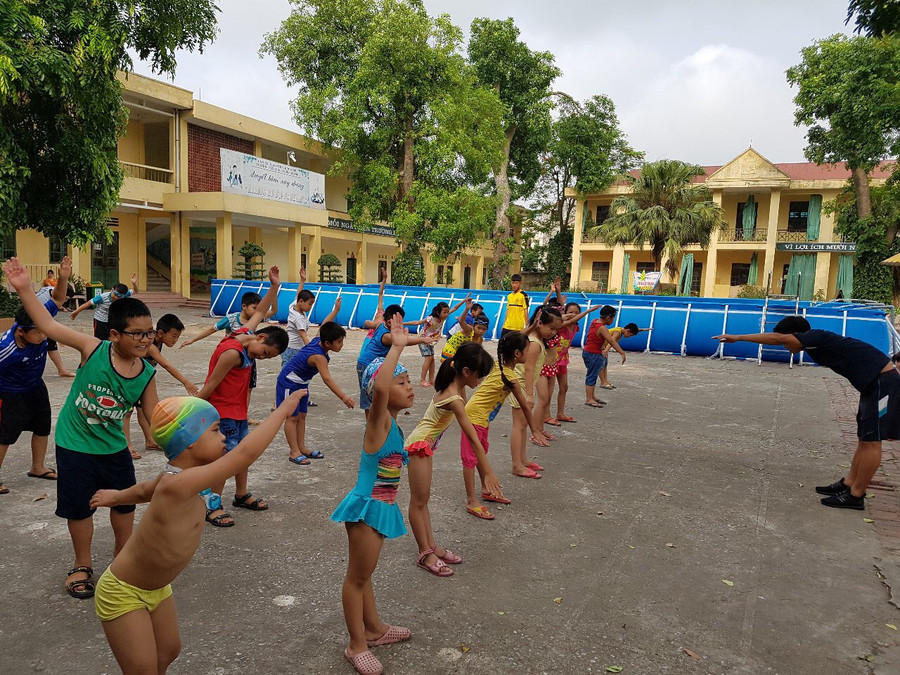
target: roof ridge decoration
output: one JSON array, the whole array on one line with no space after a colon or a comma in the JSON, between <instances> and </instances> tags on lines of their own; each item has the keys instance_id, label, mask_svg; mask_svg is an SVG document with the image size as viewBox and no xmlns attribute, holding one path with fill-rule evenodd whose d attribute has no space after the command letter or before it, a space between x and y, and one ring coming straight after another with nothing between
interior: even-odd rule
<instances>
[{"instance_id":1,"label":"roof ridge decoration","mask_svg":"<svg viewBox=\"0 0 900 675\"><path fill-rule=\"evenodd\" d=\"M707 177L706 184L711 188L717 189L730 188L775 188L788 186L792 179L773 163L750 146L745 151L715 171Z\"/></svg>"}]
</instances>

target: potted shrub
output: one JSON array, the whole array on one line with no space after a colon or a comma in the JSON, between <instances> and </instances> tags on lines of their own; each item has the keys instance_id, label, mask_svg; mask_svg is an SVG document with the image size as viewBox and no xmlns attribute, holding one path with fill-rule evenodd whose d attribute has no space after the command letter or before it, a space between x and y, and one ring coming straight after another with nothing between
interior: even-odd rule
<instances>
[{"instance_id":1,"label":"potted shrub","mask_svg":"<svg viewBox=\"0 0 900 675\"><path fill-rule=\"evenodd\" d=\"M330 253L325 253L318 259L317 264L319 267L319 277L321 282L339 282L342 280L341 273L341 264L339 259L334 255Z\"/></svg>"}]
</instances>

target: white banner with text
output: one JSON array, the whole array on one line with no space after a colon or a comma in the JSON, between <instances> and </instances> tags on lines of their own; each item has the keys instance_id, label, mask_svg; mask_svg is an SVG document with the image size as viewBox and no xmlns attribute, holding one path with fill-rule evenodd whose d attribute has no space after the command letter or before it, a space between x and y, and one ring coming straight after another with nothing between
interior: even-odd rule
<instances>
[{"instance_id":1,"label":"white banner with text","mask_svg":"<svg viewBox=\"0 0 900 675\"><path fill-rule=\"evenodd\" d=\"M221 190L225 192L263 198L312 208L325 209L325 176L299 167L295 167L220 147L221 171Z\"/></svg>"}]
</instances>

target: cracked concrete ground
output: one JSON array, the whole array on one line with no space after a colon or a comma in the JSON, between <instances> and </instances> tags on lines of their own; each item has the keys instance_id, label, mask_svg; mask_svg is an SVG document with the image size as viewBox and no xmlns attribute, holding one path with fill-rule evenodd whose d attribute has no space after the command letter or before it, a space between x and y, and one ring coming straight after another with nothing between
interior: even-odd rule
<instances>
[{"instance_id":1,"label":"cracked concrete ground","mask_svg":"<svg viewBox=\"0 0 900 675\"><path fill-rule=\"evenodd\" d=\"M583 406L583 365L574 349L569 410L579 422L562 427L552 449L530 448L547 470L539 482L510 476L508 408L491 427L491 459L513 505L494 508L496 521L479 521L465 513L456 426L447 432L435 457L432 515L438 540L466 558L451 579L437 579L414 565L416 549L411 535L386 542L375 577L376 595L384 620L412 628L410 643L376 649L387 673L604 673L616 665L626 674L900 673L900 635L885 624L900 625L900 612L889 600L899 561L884 554L866 512L825 510L811 488L839 476L848 461L825 381L836 376L824 369L629 353L625 367L613 356L608 408L596 410ZM290 465L282 435L251 470L249 489L271 501L268 513L233 510L238 525L225 531L208 527L194 560L174 584L184 649L169 672L197 675L257 672L351 673L342 653L347 640L339 599L346 559L346 535L328 515L355 481L363 428L363 413L347 409L317 380L308 427L309 444L328 456L306 468ZM71 600L62 588L72 553L64 521L54 517L55 491L51 483L26 478L28 445L21 441L9 451L1 476L13 492L0 498L0 573L4 579L0 639L0 673L117 673L91 602ZM195 381L203 381L214 339L166 354ZM348 393L356 390L354 363L363 334L351 331L344 350L332 358L332 370ZM255 392L250 413L259 418L269 411L279 360L260 362L260 386ZM106 515L98 515L94 547L97 575L109 562L113 544ZM148 451L136 464L140 479L154 475L163 466L162 454ZM399 421L408 433L424 412L429 395L418 387L415 407ZM70 383L48 374L47 381L57 411ZM182 393L178 385L164 371L157 376L161 396ZM189 336L210 320L182 312ZM408 349L403 359L415 376L422 362L417 349ZM63 349L64 361L74 366L74 351ZM403 511L408 492L400 488Z\"/></svg>"}]
</instances>

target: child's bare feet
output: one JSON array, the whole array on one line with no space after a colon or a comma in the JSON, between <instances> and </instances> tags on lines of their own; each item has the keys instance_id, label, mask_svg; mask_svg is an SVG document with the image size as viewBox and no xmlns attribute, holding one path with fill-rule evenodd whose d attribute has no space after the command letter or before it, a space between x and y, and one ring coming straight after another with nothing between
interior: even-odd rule
<instances>
[{"instance_id":1,"label":"child's bare feet","mask_svg":"<svg viewBox=\"0 0 900 675\"><path fill-rule=\"evenodd\" d=\"M141 459L142 457L143 456L134 449L135 448L129 447L129 451L132 458L133 459Z\"/></svg>"},{"instance_id":2,"label":"child's bare feet","mask_svg":"<svg viewBox=\"0 0 900 675\"><path fill-rule=\"evenodd\" d=\"M75 377L75 373L67 370L60 370L58 371L58 375L59 377L68 378L73 378Z\"/></svg>"},{"instance_id":3,"label":"child's bare feet","mask_svg":"<svg viewBox=\"0 0 900 675\"><path fill-rule=\"evenodd\" d=\"M432 386L431 382L425 381L424 380L420 382L420 387L427 388Z\"/></svg>"}]
</instances>

